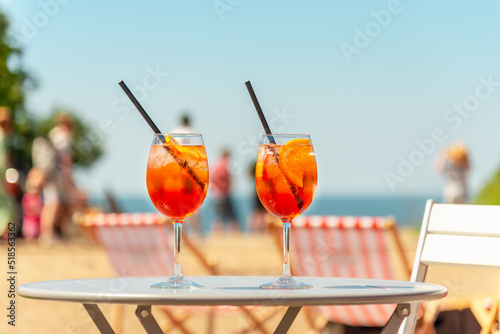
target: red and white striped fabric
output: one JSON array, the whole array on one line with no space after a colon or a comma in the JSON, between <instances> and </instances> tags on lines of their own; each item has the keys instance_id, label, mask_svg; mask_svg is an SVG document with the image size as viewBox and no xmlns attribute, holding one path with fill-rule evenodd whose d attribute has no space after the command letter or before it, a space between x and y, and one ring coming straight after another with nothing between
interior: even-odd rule
<instances>
[{"instance_id":1,"label":"red and white striped fabric","mask_svg":"<svg viewBox=\"0 0 500 334\"><path fill-rule=\"evenodd\" d=\"M173 252L173 229L169 219L157 213L99 213L86 215L83 225L91 228L98 242L105 250L113 267L119 276L139 276L143 277L154 276L162 276L167 277L172 275L174 259ZM219 314L241 312L241 308L233 306L217 306L216 308ZM207 314L207 308L199 306L183 307L194 314ZM161 308L171 309L176 307L162 306Z\"/></svg>"},{"instance_id":2,"label":"red and white striped fabric","mask_svg":"<svg viewBox=\"0 0 500 334\"><path fill-rule=\"evenodd\" d=\"M173 273L173 255L170 229L173 229L169 224L165 224L166 220L163 216L153 213L136 213L110 214L100 213L93 215L89 215L84 224L92 229L97 241L105 250L114 268L120 276L167 276Z\"/></svg>"},{"instance_id":3,"label":"red and white striped fabric","mask_svg":"<svg viewBox=\"0 0 500 334\"><path fill-rule=\"evenodd\" d=\"M299 216L293 220L293 227L317 227L340 228L360 228L375 229L386 228L393 223L393 219L388 217L366 216Z\"/></svg>"},{"instance_id":4,"label":"red and white striped fabric","mask_svg":"<svg viewBox=\"0 0 500 334\"><path fill-rule=\"evenodd\" d=\"M293 274L299 276L320 276L355 278L396 279L388 247L390 234L387 227L393 224L393 219L384 217L322 216L304 216L293 219L291 237ZM360 326L377 327L384 326L393 312L396 305L361 305L359 306L332 306L316 307L318 311L330 321L353 326Z\"/></svg>"},{"instance_id":5,"label":"red and white striped fabric","mask_svg":"<svg viewBox=\"0 0 500 334\"><path fill-rule=\"evenodd\" d=\"M122 226L131 225L150 225L165 224L169 219L157 213L98 213L87 215L84 225L89 226L111 226L118 225Z\"/></svg>"}]
</instances>

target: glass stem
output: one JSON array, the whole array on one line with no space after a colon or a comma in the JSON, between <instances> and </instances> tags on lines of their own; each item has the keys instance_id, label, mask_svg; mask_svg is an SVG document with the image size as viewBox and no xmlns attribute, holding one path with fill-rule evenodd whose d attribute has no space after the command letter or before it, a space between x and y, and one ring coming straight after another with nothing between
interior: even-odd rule
<instances>
[{"instance_id":1,"label":"glass stem","mask_svg":"<svg viewBox=\"0 0 500 334\"><path fill-rule=\"evenodd\" d=\"M291 277L290 265L289 244L290 233L291 223L292 219L282 219L283 231L283 267L281 276L284 277Z\"/></svg>"},{"instance_id":2,"label":"glass stem","mask_svg":"<svg viewBox=\"0 0 500 334\"><path fill-rule=\"evenodd\" d=\"M172 220L174 228L174 270L173 275L176 276L182 276L181 265L181 257L180 259L181 251L180 253L181 248L182 226L182 220Z\"/></svg>"}]
</instances>

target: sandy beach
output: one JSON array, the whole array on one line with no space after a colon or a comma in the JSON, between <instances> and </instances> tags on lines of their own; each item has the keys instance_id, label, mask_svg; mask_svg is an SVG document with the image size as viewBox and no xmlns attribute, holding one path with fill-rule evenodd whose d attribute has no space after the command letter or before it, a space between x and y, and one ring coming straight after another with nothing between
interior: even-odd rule
<instances>
[{"instance_id":1,"label":"sandy beach","mask_svg":"<svg viewBox=\"0 0 500 334\"><path fill-rule=\"evenodd\" d=\"M17 244L18 268L18 284L37 281L84 278L113 277L114 273L103 250L94 244L92 240L83 237L58 242L47 248L42 248L35 242L29 242L20 239ZM279 275L281 257L276 249L272 239L265 235L250 235L228 234L209 237L202 240L193 239L208 257L217 262L217 267L221 273L229 275ZM17 311L15 327L8 326L4 316L0 326L0 332L21 334L34 333L99 333L84 309L80 304L27 299L17 295L16 300ZM245 324L247 320L233 313L216 318L215 333L229 333ZM141 333L143 330L134 314L135 306L124 306L124 314L123 333ZM183 269L191 275L204 275L209 274L202 270L187 247L183 254ZM195 332L203 334L206 324L206 317L202 314L191 317L186 324ZM308 327L300 316L294 326L297 333L305 331ZM106 316L111 316L113 305L99 305ZM270 331L277 325L279 318L278 314L267 323ZM166 321L161 312L155 312L153 307L154 314L160 323ZM5 311L7 298L2 298L1 308ZM8 287L2 279L1 291L6 292ZM5 252L2 252L1 263L6 263ZM178 333L174 329L171 333ZM0 245L5 248L6 244Z\"/></svg>"},{"instance_id":2,"label":"sandy beach","mask_svg":"<svg viewBox=\"0 0 500 334\"><path fill-rule=\"evenodd\" d=\"M106 277L113 277L114 273L104 252L87 237L81 236L68 240L60 241L46 248L42 248L36 243L18 239L17 254L18 284L47 280ZM215 234L202 239L193 238L205 255L216 261L218 270L224 275L278 275L280 270L281 256L271 237L265 234L234 234ZM0 323L0 332L12 334L45 333L61 334L66 333L99 333L82 306L77 303L55 302L27 299L16 295L16 327L8 326L5 314ZM466 271L450 271L450 268L437 268L429 273L429 281L451 285L448 301L459 303L471 296L497 292L498 273L487 270L481 273ZM215 333L230 333L247 323L246 318L236 315L225 315L216 318ZM134 314L135 307L125 306L123 333L143 333L142 329ZM419 232L404 230L401 234L407 257L412 263ZM185 272L191 275L205 275L187 248L183 255L183 265ZM201 314L191 317L187 324L196 333L205 333L206 317ZM302 311L292 326L290 333L306 333L309 329ZM6 294L8 287L4 278L0 289L2 295L1 309L6 313ZM279 314L265 323L269 330L275 328L280 318ZM108 317L113 311L113 305L100 305L103 312ZM156 318L161 322L166 321L160 312L153 311ZM2 250L1 264L6 264L6 252ZM0 245L5 249L8 246L4 243ZM479 277L481 284L476 283Z\"/></svg>"}]
</instances>

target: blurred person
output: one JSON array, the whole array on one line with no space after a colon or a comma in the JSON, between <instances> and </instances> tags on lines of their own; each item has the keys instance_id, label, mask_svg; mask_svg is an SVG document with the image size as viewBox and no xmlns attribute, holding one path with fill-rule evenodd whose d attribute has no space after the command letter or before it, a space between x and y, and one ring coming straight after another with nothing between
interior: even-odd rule
<instances>
[{"instance_id":1,"label":"blurred person","mask_svg":"<svg viewBox=\"0 0 500 334\"><path fill-rule=\"evenodd\" d=\"M468 198L468 188L467 179L470 168L469 154L465 143L458 141L444 148L436 160L436 170L444 176L443 199L444 203L463 204L467 202Z\"/></svg>"},{"instance_id":2,"label":"blurred person","mask_svg":"<svg viewBox=\"0 0 500 334\"><path fill-rule=\"evenodd\" d=\"M210 183L215 204L216 218L215 223L217 231L219 226L222 225L224 230L239 230L239 224L237 220L232 201L231 196L232 177L230 171L230 151L224 148L219 158L215 163L213 168L210 174L211 178Z\"/></svg>"},{"instance_id":3,"label":"blurred person","mask_svg":"<svg viewBox=\"0 0 500 334\"><path fill-rule=\"evenodd\" d=\"M26 190L23 196L22 200L23 218L22 233L25 238L30 240L38 238L40 231L40 219L43 206L42 198L42 194L44 175L42 171L35 167L33 167L28 173L25 186Z\"/></svg>"},{"instance_id":4,"label":"blurred person","mask_svg":"<svg viewBox=\"0 0 500 334\"><path fill-rule=\"evenodd\" d=\"M7 107L0 107L0 237L4 236L7 231L7 227L9 222L13 221L15 213L14 210L14 202L9 192L9 186L6 179L6 172L10 166L10 160L7 145L7 141L12 129L11 109Z\"/></svg>"},{"instance_id":5,"label":"blurred person","mask_svg":"<svg viewBox=\"0 0 500 334\"><path fill-rule=\"evenodd\" d=\"M62 235L66 224L68 223L72 213L72 202L77 191L73 178L73 168L71 142L74 129L73 119L69 113L61 112L56 115L56 124L48 135L48 139L40 137L35 139L32 152L34 165L45 173L44 177L45 179L43 190L43 199L44 203L41 214L41 221L40 240L42 244L50 244L55 233Z\"/></svg>"},{"instance_id":6,"label":"blurred person","mask_svg":"<svg viewBox=\"0 0 500 334\"><path fill-rule=\"evenodd\" d=\"M191 126L191 119L189 115L185 114L184 113L181 117L181 124L171 130L171 133L196 133L192 127Z\"/></svg>"},{"instance_id":7,"label":"blurred person","mask_svg":"<svg viewBox=\"0 0 500 334\"><path fill-rule=\"evenodd\" d=\"M259 198L256 189L255 182L256 160L250 166L249 171L249 175L251 179L253 186L253 190L252 203L253 207L252 211L249 215L248 220L248 225L252 231L257 232L261 232L266 230L266 216L270 215L267 211L263 206Z\"/></svg>"}]
</instances>

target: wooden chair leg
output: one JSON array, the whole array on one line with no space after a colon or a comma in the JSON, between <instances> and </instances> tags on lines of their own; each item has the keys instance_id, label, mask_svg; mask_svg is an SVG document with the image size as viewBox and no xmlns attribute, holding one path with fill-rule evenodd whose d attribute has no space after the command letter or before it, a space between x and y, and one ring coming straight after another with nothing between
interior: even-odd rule
<instances>
[{"instance_id":1,"label":"wooden chair leg","mask_svg":"<svg viewBox=\"0 0 500 334\"><path fill-rule=\"evenodd\" d=\"M246 327L241 330L238 331L237 334L245 334L250 332L254 330L254 329L258 329L263 333L270 333L263 326L265 323L267 321L282 310L283 308L279 307L275 307L275 308L271 310L263 317L258 317L246 308L244 312L248 316L252 323L250 324Z\"/></svg>"},{"instance_id":2,"label":"wooden chair leg","mask_svg":"<svg viewBox=\"0 0 500 334\"><path fill-rule=\"evenodd\" d=\"M441 302L428 302L430 303L421 304L421 309L418 311L424 313L418 321L419 326L415 330L415 334L435 334L434 324L438 316L441 309Z\"/></svg>"},{"instance_id":3,"label":"wooden chair leg","mask_svg":"<svg viewBox=\"0 0 500 334\"><path fill-rule=\"evenodd\" d=\"M121 334L123 331L123 313L124 305L118 304L113 304L112 306L111 321L111 326L115 332L117 334Z\"/></svg>"},{"instance_id":4,"label":"wooden chair leg","mask_svg":"<svg viewBox=\"0 0 500 334\"><path fill-rule=\"evenodd\" d=\"M328 323L328 319L323 316L319 314L315 315L313 311L308 307L304 307L303 309L305 313L310 329L308 333L319 333L323 330L324 330L326 326Z\"/></svg>"},{"instance_id":5,"label":"wooden chair leg","mask_svg":"<svg viewBox=\"0 0 500 334\"><path fill-rule=\"evenodd\" d=\"M258 319L256 317L251 311L244 307L241 307L241 309L245 314L252 322L251 329L258 329L264 334L268 334L269 332L263 327L262 322Z\"/></svg>"},{"instance_id":6,"label":"wooden chair leg","mask_svg":"<svg viewBox=\"0 0 500 334\"><path fill-rule=\"evenodd\" d=\"M207 334L212 334L214 333L215 313L215 307L210 307L210 309L208 313L207 326Z\"/></svg>"},{"instance_id":7,"label":"wooden chair leg","mask_svg":"<svg viewBox=\"0 0 500 334\"><path fill-rule=\"evenodd\" d=\"M471 302L470 307L471 311L476 319L480 325L482 329L480 334L490 334L497 319L499 307L497 301L492 298L489 297L485 298L476 298Z\"/></svg>"},{"instance_id":8,"label":"wooden chair leg","mask_svg":"<svg viewBox=\"0 0 500 334\"><path fill-rule=\"evenodd\" d=\"M167 316L169 320L171 325L167 327L163 326L161 327L165 334L167 331L171 329L178 328L182 333L187 334L191 334L192 332L188 330L185 326L183 322L188 317L184 317L182 318L178 317L173 314L169 310L165 309L162 308L161 311Z\"/></svg>"}]
</instances>

